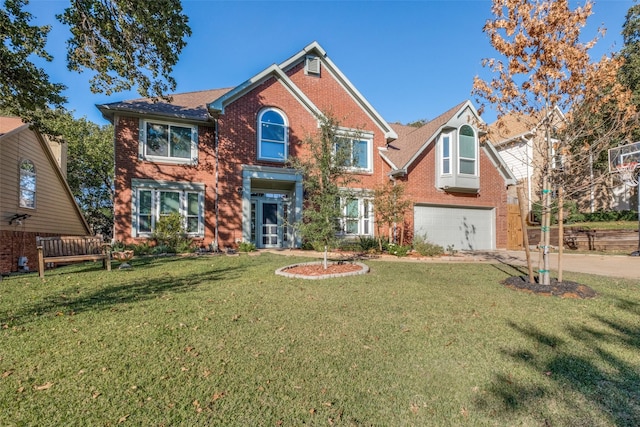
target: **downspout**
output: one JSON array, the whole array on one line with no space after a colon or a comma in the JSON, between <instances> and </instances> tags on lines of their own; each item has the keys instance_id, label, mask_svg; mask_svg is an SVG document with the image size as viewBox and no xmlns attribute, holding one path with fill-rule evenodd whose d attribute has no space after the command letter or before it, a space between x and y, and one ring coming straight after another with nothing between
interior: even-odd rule
<instances>
[{"instance_id":1,"label":"downspout","mask_svg":"<svg viewBox=\"0 0 640 427\"><path fill-rule=\"evenodd\" d=\"M214 118L214 144L215 166L215 176L214 180L215 194L214 205L215 217L214 240L215 251L218 252L219 250L219 124L218 117L217 114Z\"/></svg>"},{"instance_id":2,"label":"downspout","mask_svg":"<svg viewBox=\"0 0 640 427\"><path fill-rule=\"evenodd\" d=\"M209 108L208 112L214 124L214 153L215 161L214 184L214 191L215 195L214 200L214 213L215 217L214 234L214 238L212 250L215 252L219 252L219 119L218 121L220 111L215 109Z\"/></svg>"}]
</instances>

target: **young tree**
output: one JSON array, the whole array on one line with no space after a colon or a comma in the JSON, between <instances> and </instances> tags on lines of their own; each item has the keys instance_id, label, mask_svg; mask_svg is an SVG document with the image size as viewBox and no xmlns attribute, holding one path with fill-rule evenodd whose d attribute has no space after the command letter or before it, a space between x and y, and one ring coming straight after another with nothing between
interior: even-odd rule
<instances>
[{"instance_id":1,"label":"young tree","mask_svg":"<svg viewBox=\"0 0 640 427\"><path fill-rule=\"evenodd\" d=\"M89 70L95 72L91 80L91 91L109 94L137 86L140 94L146 97L161 96L175 89L176 83L171 76L171 72L179 57L182 48L186 45L185 38L191 35L188 19L182 12L180 0L158 0L142 2L135 0L70 0L72 4L57 17L60 22L69 26L72 35L68 42L68 66L71 71ZM33 16L24 10L29 0L4 0L4 8L0 10L0 26L3 38L0 49L0 107L35 124L41 123L42 112L48 107L55 108L60 107L67 101L63 95L64 85L51 82L47 73L31 61L32 55L51 62L52 56L44 50L50 27L29 25ZM41 110L41 115L33 115L36 110Z\"/></svg>"},{"instance_id":2,"label":"young tree","mask_svg":"<svg viewBox=\"0 0 640 427\"><path fill-rule=\"evenodd\" d=\"M474 93L483 100L495 106L499 118L511 112L522 113L542 123L532 123L544 137L545 145L543 150L544 160L539 170L542 181L542 265L539 271L539 282L548 285L550 281L549 239L553 183L554 155L556 151L564 149L554 140L558 133L550 114L556 107L569 112L589 98L606 97L612 103L624 98L620 86L614 81L608 80L602 84L600 79L609 76L614 58L604 57L598 62L592 62L588 52L597 41L597 37L587 42L580 41L580 33L592 11L592 2L587 0L582 7L570 9L568 0L493 0L492 11L494 18L486 22L484 29L502 59L485 59L482 63L496 75L488 82L477 76L474 80ZM566 145L567 141L560 141L560 145Z\"/></svg>"},{"instance_id":3,"label":"young tree","mask_svg":"<svg viewBox=\"0 0 640 427\"><path fill-rule=\"evenodd\" d=\"M405 197L405 184L398 182L387 182L387 183L375 189L373 205L378 228L382 225L386 225L389 231L389 240L392 236L391 230L394 224L400 224L402 230L399 244L403 245L404 225L404 216L406 212L411 206L412 202ZM378 232L378 239L381 252L382 250L382 233Z\"/></svg>"},{"instance_id":4,"label":"young tree","mask_svg":"<svg viewBox=\"0 0 640 427\"><path fill-rule=\"evenodd\" d=\"M302 238L312 244L316 249L324 248L324 267L327 268L327 253L329 248L333 248L337 246L342 210L341 200L348 200L350 194L349 185L357 181L357 177L348 170L356 160L351 155L348 144L341 143L357 135L348 135L341 131L339 122L330 112L318 117L320 124L318 134L307 137L302 143L304 152L303 157L292 158L288 161L295 168L301 171L304 177L305 206L303 210L302 221L297 227Z\"/></svg>"}]
</instances>

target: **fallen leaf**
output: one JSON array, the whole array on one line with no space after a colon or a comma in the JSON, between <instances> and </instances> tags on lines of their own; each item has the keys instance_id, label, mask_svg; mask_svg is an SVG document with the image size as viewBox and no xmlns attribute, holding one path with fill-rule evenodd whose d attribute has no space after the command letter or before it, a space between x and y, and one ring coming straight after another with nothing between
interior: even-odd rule
<instances>
[{"instance_id":1,"label":"fallen leaf","mask_svg":"<svg viewBox=\"0 0 640 427\"><path fill-rule=\"evenodd\" d=\"M130 415L131 414L128 414L123 416L118 419L118 423L122 423L126 421Z\"/></svg>"},{"instance_id":2,"label":"fallen leaf","mask_svg":"<svg viewBox=\"0 0 640 427\"><path fill-rule=\"evenodd\" d=\"M6 371L2 374L2 378L5 378L9 376L14 372L12 371Z\"/></svg>"},{"instance_id":3,"label":"fallen leaf","mask_svg":"<svg viewBox=\"0 0 640 427\"><path fill-rule=\"evenodd\" d=\"M215 392L212 397L211 400L213 402L214 402L220 399L225 396L225 393L223 392Z\"/></svg>"},{"instance_id":4,"label":"fallen leaf","mask_svg":"<svg viewBox=\"0 0 640 427\"><path fill-rule=\"evenodd\" d=\"M25 389L24 386L22 386L18 388L17 391L18 393L22 393L24 390Z\"/></svg>"},{"instance_id":5,"label":"fallen leaf","mask_svg":"<svg viewBox=\"0 0 640 427\"><path fill-rule=\"evenodd\" d=\"M316 410L313 408L312 407L309 411L309 413L313 415L314 413L315 415Z\"/></svg>"},{"instance_id":6,"label":"fallen leaf","mask_svg":"<svg viewBox=\"0 0 640 427\"><path fill-rule=\"evenodd\" d=\"M42 390L46 390L50 388L55 384L51 382L48 382L44 384L39 386L34 386L34 390L40 391Z\"/></svg>"},{"instance_id":7,"label":"fallen leaf","mask_svg":"<svg viewBox=\"0 0 640 427\"><path fill-rule=\"evenodd\" d=\"M101 392L95 392L92 394L92 398L95 399L101 395Z\"/></svg>"},{"instance_id":8,"label":"fallen leaf","mask_svg":"<svg viewBox=\"0 0 640 427\"><path fill-rule=\"evenodd\" d=\"M417 414L419 410L419 406L417 404L413 403L412 403L410 408L411 412L415 415Z\"/></svg>"}]
</instances>

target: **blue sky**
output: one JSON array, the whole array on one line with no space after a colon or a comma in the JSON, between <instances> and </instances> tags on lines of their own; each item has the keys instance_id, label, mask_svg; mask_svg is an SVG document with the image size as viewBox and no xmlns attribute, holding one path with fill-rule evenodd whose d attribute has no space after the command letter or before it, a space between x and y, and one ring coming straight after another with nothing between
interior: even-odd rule
<instances>
[{"instance_id":1,"label":"blue sky","mask_svg":"<svg viewBox=\"0 0 640 427\"><path fill-rule=\"evenodd\" d=\"M182 0L193 32L173 74L178 84L176 93L236 86L274 63L280 63L316 40L352 83L388 122L406 123L420 119L431 119L471 96L472 82L475 75L491 77L481 65L482 59L496 56L481 28L491 16L490 0L352 1L241 1ZM43 65L53 81L67 85L68 109L75 110L75 117L83 117L100 124L107 124L94 105L140 97L135 91L117 93L109 97L89 92L89 73L78 74L67 71L65 42L69 35L68 29L54 19L55 14L63 11L70 1L32 0L28 6L38 25L52 24L48 48L56 59ZM585 39L594 37L599 26L605 27L608 33L591 52L595 57L622 48L621 29L628 9L634 4L631 0L596 0L593 14L583 32ZM492 122L496 115L489 109L484 116L485 121ZM585 2L571 1L574 6Z\"/></svg>"}]
</instances>

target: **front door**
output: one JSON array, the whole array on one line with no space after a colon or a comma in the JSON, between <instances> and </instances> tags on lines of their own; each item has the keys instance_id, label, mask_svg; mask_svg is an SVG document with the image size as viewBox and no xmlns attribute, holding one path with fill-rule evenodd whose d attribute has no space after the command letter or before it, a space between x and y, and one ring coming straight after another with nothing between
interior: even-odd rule
<instances>
[{"instance_id":1,"label":"front door","mask_svg":"<svg viewBox=\"0 0 640 427\"><path fill-rule=\"evenodd\" d=\"M291 238L291 227L288 223L290 207L290 196L288 193L262 192L252 192L251 209L251 222L250 235L251 241L259 248L280 248L290 246Z\"/></svg>"},{"instance_id":2,"label":"front door","mask_svg":"<svg viewBox=\"0 0 640 427\"><path fill-rule=\"evenodd\" d=\"M280 237L281 229L278 212L278 203L264 202L261 203L262 217L262 231L261 233L262 247L269 248L274 248L281 247Z\"/></svg>"}]
</instances>

